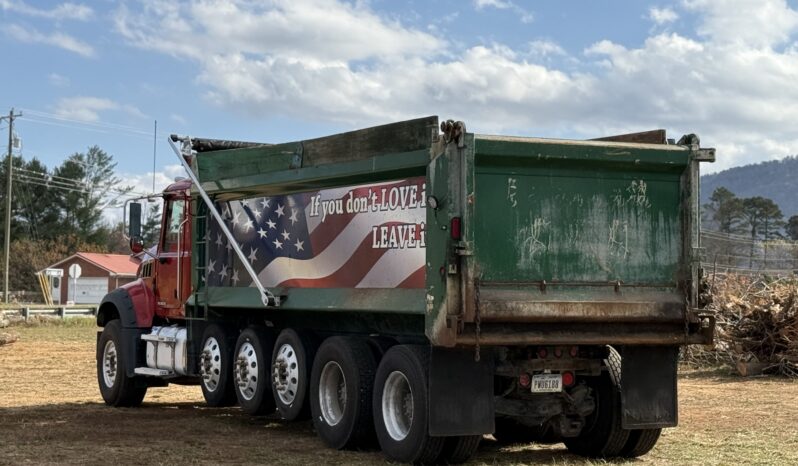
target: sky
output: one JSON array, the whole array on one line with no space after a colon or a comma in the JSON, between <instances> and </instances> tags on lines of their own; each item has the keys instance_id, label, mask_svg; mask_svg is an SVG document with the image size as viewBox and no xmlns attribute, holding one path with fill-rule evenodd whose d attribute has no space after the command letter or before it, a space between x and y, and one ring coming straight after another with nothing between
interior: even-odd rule
<instances>
[{"instance_id":1,"label":"sky","mask_svg":"<svg viewBox=\"0 0 798 466\"><path fill-rule=\"evenodd\" d=\"M23 143L19 153L54 167L71 154L96 144L114 156L119 175L139 192L152 191L154 173L157 191L182 172L166 141L168 133L262 142L285 142L429 115L465 121L470 132L546 137L589 138L665 127L674 139L686 133L699 133L704 147L717 147L717 163L701 167L706 172L798 154L798 0L705 0L647 1L621 0L460 0L415 1L363 0L218 0L68 1L0 0L0 114L13 108L24 113L14 126Z\"/></svg>"}]
</instances>

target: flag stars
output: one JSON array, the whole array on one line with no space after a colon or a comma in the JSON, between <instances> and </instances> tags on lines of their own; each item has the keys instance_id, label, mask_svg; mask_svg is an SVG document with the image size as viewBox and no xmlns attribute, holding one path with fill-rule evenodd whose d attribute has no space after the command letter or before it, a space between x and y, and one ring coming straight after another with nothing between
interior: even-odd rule
<instances>
[{"instance_id":1,"label":"flag stars","mask_svg":"<svg viewBox=\"0 0 798 466\"><path fill-rule=\"evenodd\" d=\"M223 265L221 270L219 273L219 275L222 280L226 278L228 275L228 269L227 265Z\"/></svg>"},{"instance_id":2,"label":"flag stars","mask_svg":"<svg viewBox=\"0 0 798 466\"><path fill-rule=\"evenodd\" d=\"M298 212L296 209L292 209L291 212L291 214L289 218L291 221L292 225L294 224L298 221L297 214L298 216Z\"/></svg>"},{"instance_id":3,"label":"flag stars","mask_svg":"<svg viewBox=\"0 0 798 466\"><path fill-rule=\"evenodd\" d=\"M261 239L262 238L266 238L267 236L267 230L262 229L264 228L259 228L257 231Z\"/></svg>"},{"instance_id":4,"label":"flag stars","mask_svg":"<svg viewBox=\"0 0 798 466\"><path fill-rule=\"evenodd\" d=\"M206 275L211 275L209 274L215 273L215 266L216 262L213 260L209 260L209 262L206 271Z\"/></svg>"},{"instance_id":5,"label":"flag stars","mask_svg":"<svg viewBox=\"0 0 798 466\"><path fill-rule=\"evenodd\" d=\"M273 245L274 243L276 249L282 249L283 243L278 240L280 239L276 239L273 241Z\"/></svg>"},{"instance_id":6,"label":"flag stars","mask_svg":"<svg viewBox=\"0 0 798 466\"><path fill-rule=\"evenodd\" d=\"M238 225L241 223L241 219L240 218L241 213L240 211L236 211L232 221L233 225Z\"/></svg>"},{"instance_id":7,"label":"flag stars","mask_svg":"<svg viewBox=\"0 0 798 466\"><path fill-rule=\"evenodd\" d=\"M248 256L248 258L251 264L257 261L257 256L258 248L250 248L250 253Z\"/></svg>"},{"instance_id":8,"label":"flag stars","mask_svg":"<svg viewBox=\"0 0 798 466\"><path fill-rule=\"evenodd\" d=\"M284 206L278 204L278 207L275 212L276 212L278 219L283 216L285 215L284 210Z\"/></svg>"},{"instance_id":9,"label":"flag stars","mask_svg":"<svg viewBox=\"0 0 798 466\"><path fill-rule=\"evenodd\" d=\"M285 241L291 240L290 239L290 233L288 233L285 229L281 234L281 235Z\"/></svg>"},{"instance_id":10,"label":"flag stars","mask_svg":"<svg viewBox=\"0 0 798 466\"><path fill-rule=\"evenodd\" d=\"M238 281L240 281L238 270L236 270L234 268L231 280L234 286L237 285Z\"/></svg>"},{"instance_id":11,"label":"flag stars","mask_svg":"<svg viewBox=\"0 0 798 466\"><path fill-rule=\"evenodd\" d=\"M249 230L253 229L253 221L251 218L244 223L244 232L248 232Z\"/></svg>"},{"instance_id":12,"label":"flag stars","mask_svg":"<svg viewBox=\"0 0 798 466\"><path fill-rule=\"evenodd\" d=\"M304 242L297 239L296 243L294 245L298 252L300 251L304 251Z\"/></svg>"},{"instance_id":13,"label":"flag stars","mask_svg":"<svg viewBox=\"0 0 798 466\"><path fill-rule=\"evenodd\" d=\"M222 238L222 234L220 233L218 233L215 243L217 245L217 249L224 245L224 242Z\"/></svg>"},{"instance_id":14,"label":"flag stars","mask_svg":"<svg viewBox=\"0 0 798 466\"><path fill-rule=\"evenodd\" d=\"M261 206L262 204L263 209L269 208L270 206L270 200L266 198L262 198L264 199L260 201Z\"/></svg>"},{"instance_id":15,"label":"flag stars","mask_svg":"<svg viewBox=\"0 0 798 466\"><path fill-rule=\"evenodd\" d=\"M269 219L266 223L270 229L276 229L276 223Z\"/></svg>"}]
</instances>

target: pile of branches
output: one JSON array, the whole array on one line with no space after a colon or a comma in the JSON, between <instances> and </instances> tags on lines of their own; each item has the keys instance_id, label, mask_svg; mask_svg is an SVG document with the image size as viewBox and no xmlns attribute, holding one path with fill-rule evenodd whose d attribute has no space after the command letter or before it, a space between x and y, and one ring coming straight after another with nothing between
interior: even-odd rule
<instances>
[{"instance_id":1,"label":"pile of branches","mask_svg":"<svg viewBox=\"0 0 798 466\"><path fill-rule=\"evenodd\" d=\"M798 277L774 277L719 273L707 279L708 293L712 303L707 307L714 312L717 320L715 345L713 349L690 347L683 353L683 361L691 365L705 367L710 365L727 364L733 366L743 375L752 375L760 373L798 377Z\"/></svg>"}]
</instances>

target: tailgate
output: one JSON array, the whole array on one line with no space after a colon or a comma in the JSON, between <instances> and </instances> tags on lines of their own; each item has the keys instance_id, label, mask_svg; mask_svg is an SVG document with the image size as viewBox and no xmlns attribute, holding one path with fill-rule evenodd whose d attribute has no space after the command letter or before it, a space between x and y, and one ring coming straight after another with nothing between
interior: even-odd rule
<instances>
[{"instance_id":1,"label":"tailgate","mask_svg":"<svg viewBox=\"0 0 798 466\"><path fill-rule=\"evenodd\" d=\"M661 342L663 333L673 333L673 326L684 325L686 308L685 281L690 275L689 256L685 254L687 230L686 174L690 161L690 151L682 146L596 142L585 142L477 136L475 145L473 214L470 223L473 229L473 270L479 281L479 313L484 323L553 323L570 325L559 329L575 329L585 323L584 337L593 332L598 343L606 343L607 333L636 335L630 342ZM559 336L553 327L546 342L571 339L568 330ZM588 326L594 323L606 324L600 329Z\"/></svg>"}]
</instances>

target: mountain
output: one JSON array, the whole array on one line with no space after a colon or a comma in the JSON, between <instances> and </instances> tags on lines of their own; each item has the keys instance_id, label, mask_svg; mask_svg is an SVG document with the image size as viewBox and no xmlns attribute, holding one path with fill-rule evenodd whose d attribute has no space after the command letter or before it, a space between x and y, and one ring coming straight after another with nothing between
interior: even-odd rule
<instances>
[{"instance_id":1,"label":"mountain","mask_svg":"<svg viewBox=\"0 0 798 466\"><path fill-rule=\"evenodd\" d=\"M731 168L723 171L701 176L701 201L702 205L709 202L709 198L714 190L719 187L726 187L738 197L743 198L758 196L769 198L778 204L786 221L790 216L798 214L798 156L789 156L784 159L764 162Z\"/></svg>"}]
</instances>

